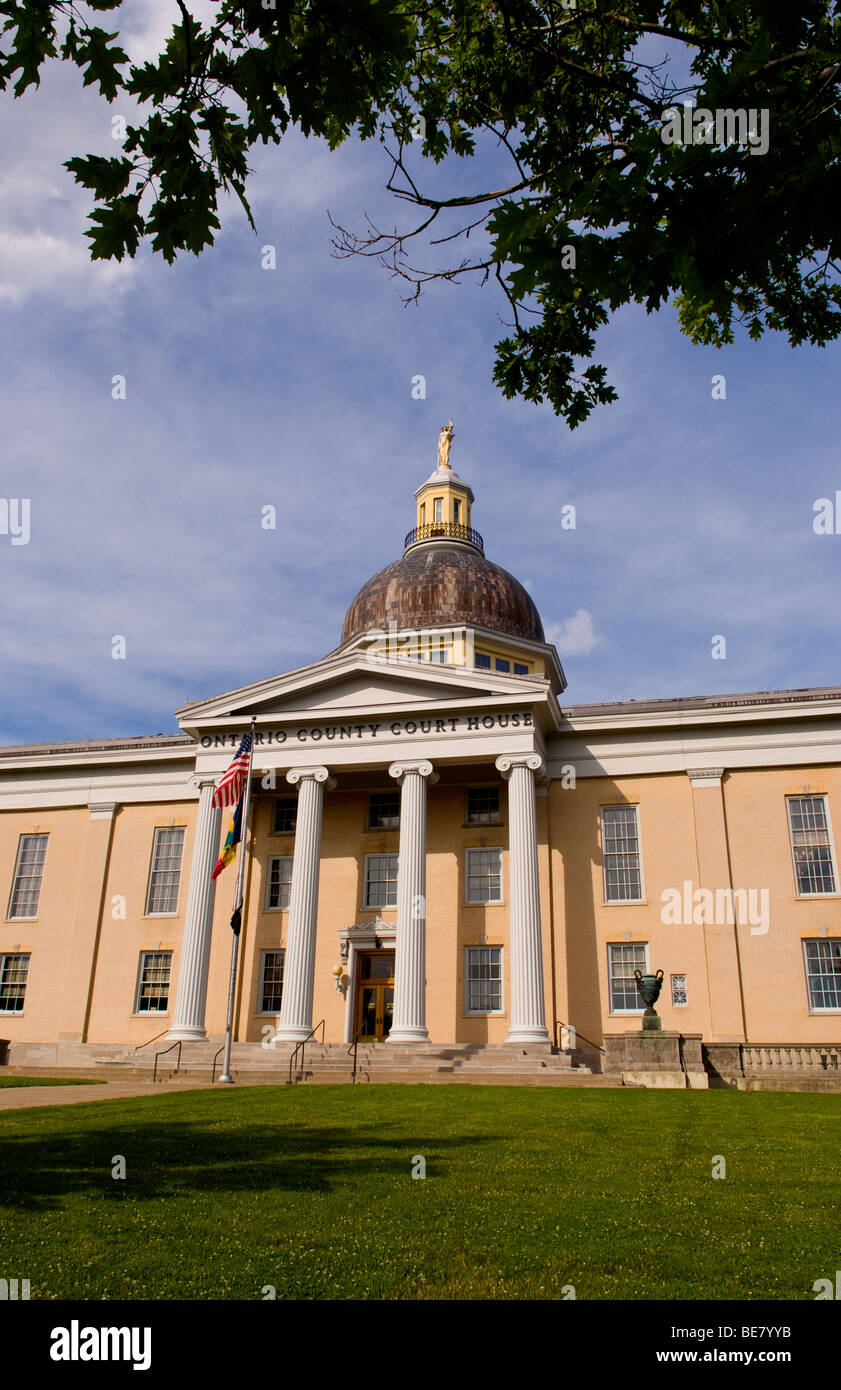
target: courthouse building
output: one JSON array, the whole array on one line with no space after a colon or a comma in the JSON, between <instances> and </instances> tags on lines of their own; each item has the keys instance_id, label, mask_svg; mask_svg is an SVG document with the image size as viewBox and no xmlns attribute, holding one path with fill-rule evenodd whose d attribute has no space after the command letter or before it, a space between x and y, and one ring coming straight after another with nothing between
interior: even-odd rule
<instances>
[{"instance_id":1,"label":"courthouse building","mask_svg":"<svg viewBox=\"0 0 841 1390\"><path fill-rule=\"evenodd\" d=\"M179 734L3 748L0 752L0 874L7 903L0 927L0 1036L12 1042L12 1060L80 1061L155 1040L221 1040L226 1022L235 867L210 880L231 815L212 806L213 791L254 716L256 731L235 1016L236 1041L301 1040L323 1018L326 1042L549 1045L570 1025L594 1059L606 1036L641 1026L634 971L665 973L658 1009L664 1028L717 1044L822 1049L841 1040L841 892L832 825L841 821L841 688L588 704L565 702L566 677L531 597L517 580L489 559L474 524L472 488L450 468L448 446L415 494L416 512L400 558L369 579L350 602L338 645L319 661L178 709Z\"/></svg>"}]
</instances>

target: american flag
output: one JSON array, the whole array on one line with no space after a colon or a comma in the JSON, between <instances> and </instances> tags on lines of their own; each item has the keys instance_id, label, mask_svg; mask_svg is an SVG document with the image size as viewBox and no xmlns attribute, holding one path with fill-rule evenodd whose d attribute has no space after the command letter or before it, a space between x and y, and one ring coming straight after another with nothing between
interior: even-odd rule
<instances>
[{"instance_id":1,"label":"american flag","mask_svg":"<svg viewBox=\"0 0 841 1390\"><path fill-rule=\"evenodd\" d=\"M246 777L249 770L252 739L252 735L250 731L243 739L232 762L217 786L211 803L215 807L235 805L242 795Z\"/></svg>"}]
</instances>

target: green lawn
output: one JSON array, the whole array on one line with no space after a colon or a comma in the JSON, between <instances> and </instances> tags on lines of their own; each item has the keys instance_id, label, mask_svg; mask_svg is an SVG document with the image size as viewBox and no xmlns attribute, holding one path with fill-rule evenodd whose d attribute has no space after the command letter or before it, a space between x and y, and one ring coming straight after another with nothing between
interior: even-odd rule
<instances>
[{"instance_id":1,"label":"green lawn","mask_svg":"<svg viewBox=\"0 0 841 1390\"><path fill-rule=\"evenodd\" d=\"M317 1087L192 1092L0 1113L0 1275L30 1279L33 1298L260 1299L262 1286L274 1285L278 1298L557 1298L572 1284L578 1299L814 1299L814 1280L833 1276L839 1261L841 1097L812 1094L452 1087ZM426 1158L426 1180L411 1178L413 1155ZM126 1159L126 1180L110 1177L115 1154ZM726 1158L726 1180L711 1178L715 1155Z\"/></svg>"},{"instance_id":2,"label":"green lawn","mask_svg":"<svg viewBox=\"0 0 841 1390\"><path fill-rule=\"evenodd\" d=\"M34 1086L73 1085L87 1085L102 1084L99 1080L95 1080L88 1078L45 1078L6 1076L0 1076L0 1088L28 1087Z\"/></svg>"}]
</instances>

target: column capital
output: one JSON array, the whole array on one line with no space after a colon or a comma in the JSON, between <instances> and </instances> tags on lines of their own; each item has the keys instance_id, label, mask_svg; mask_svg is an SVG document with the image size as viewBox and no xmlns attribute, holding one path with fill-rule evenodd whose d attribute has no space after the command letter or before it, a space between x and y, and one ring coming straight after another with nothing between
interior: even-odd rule
<instances>
[{"instance_id":1,"label":"column capital","mask_svg":"<svg viewBox=\"0 0 841 1390\"><path fill-rule=\"evenodd\" d=\"M725 768L701 768L699 769L687 769L687 774L694 789L695 786L715 786L720 785Z\"/></svg>"},{"instance_id":2,"label":"column capital","mask_svg":"<svg viewBox=\"0 0 841 1390\"><path fill-rule=\"evenodd\" d=\"M195 774L190 776L189 780L191 785L200 792L206 787L209 786L215 789L217 781L217 775Z\"/></svg>"},{"instance_id":3,"label":"column capital","mask_svg":"<svg viewBox=\"0 0 841 1390\"><path fill-rule=\"evenodd\" d=\"M328 791L336 787L336 780L331 776L327 767L323 766L309 766L311 767L293 768L287 772L286 779L290 784L294 785L305 779L310 779L325 786Z\"/></svg>"},{"instance_id":4,"label":"column capital","mask_svg":"<svg viewBox=\"0 0 841 1390\"><path fill-rule=\"evenodd\" d=\"M101 820L102 819L113 820L120 805L114 801L110 803L88 803L88 807L91 819Z\"/></svg>"},{"instance_id":5,"label":"column capital","mask_svg":"<svg viewBox=\"0 0 841 1390\"><path fill-rule=\"evenodd\" d=\"M505 780L509 779L511 773L515 768L524 767L539 776L544 770L544 761L540 753L530 753L528 754L503 754L496 758L495 766Z\"/></svg>"},{"instance_id":6,"label":"column capital","mask_svg":"<svg viewBox=\"0 0 841 1390\"><path fill-rule=\"evenodd\" d=\"M403 778L409 773L416 773L421 777L430 779L430 786L438 781L438 774L434 771L432 763L427 759L404 762L393 762L388 769L388 774L402 785Z\"/></svg>"}]
</instances>

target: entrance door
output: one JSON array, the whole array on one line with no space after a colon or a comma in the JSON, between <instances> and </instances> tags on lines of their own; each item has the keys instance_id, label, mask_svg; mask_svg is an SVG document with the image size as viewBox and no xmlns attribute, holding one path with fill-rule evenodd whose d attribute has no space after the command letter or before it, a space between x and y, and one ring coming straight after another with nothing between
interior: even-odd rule
<instances>
[{"instance_id":1,"label":"entrance door","mask_svg":"<svg viewBox=\"0 0 841 1390\"><path fill-rule=\"evenodd\" d=\"M354 1032L361 1040L382 1041L389 1035L393 1017L394 965L395 955L393 951L377 950L358 954L356 1014Z\"/></svg>"}]
</instances>

